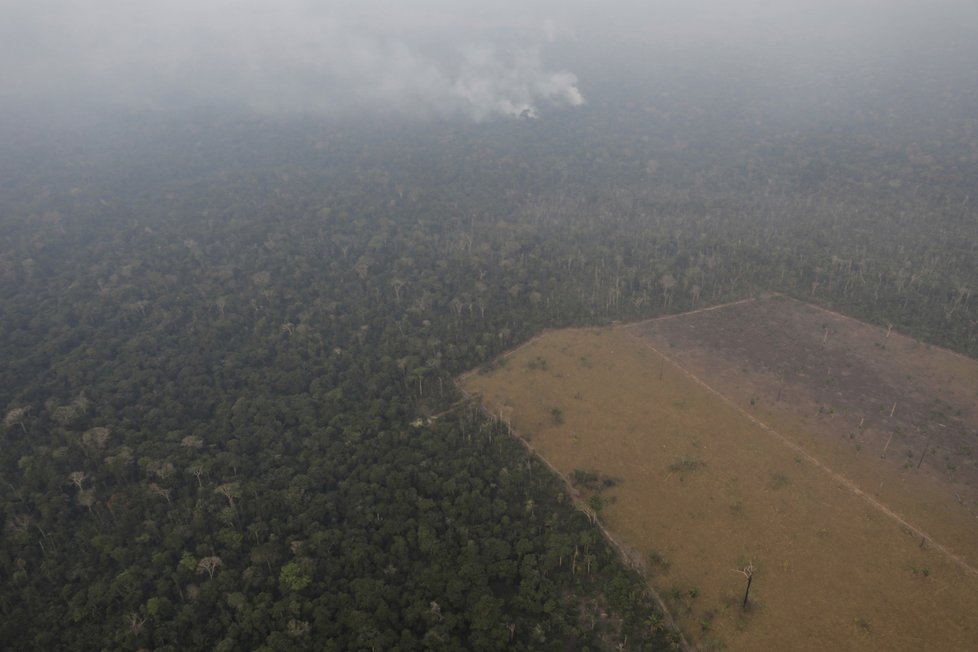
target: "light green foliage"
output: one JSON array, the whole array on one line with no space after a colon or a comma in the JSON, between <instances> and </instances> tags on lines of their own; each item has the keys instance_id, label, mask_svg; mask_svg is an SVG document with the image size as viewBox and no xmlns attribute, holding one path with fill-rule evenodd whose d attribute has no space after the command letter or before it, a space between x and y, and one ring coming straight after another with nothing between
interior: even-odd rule
<instances>
[{"instance_id":1,"label":"light green foliage","mask_svg":"<svg viewBox=\"0 0 978 652\"><path fill-rule=\"evenodd\" d=\"M180 570L192 573L196 571L198 561L194 555L189 552L184 552L178 564Z\"/></svg>"},{"instance_id":2,"label":"light green foliage","mask_svg":"<svg viewBox=\"0 0 978 652\"><path fill-rule=\"evenodd\" d=\"M309 585L311 581L308 575L300 563L295 561L287 563L283 566L280 572L279 579L280 584L284 590L293 591L300 591Z\"/></svg>"}]
</instances>

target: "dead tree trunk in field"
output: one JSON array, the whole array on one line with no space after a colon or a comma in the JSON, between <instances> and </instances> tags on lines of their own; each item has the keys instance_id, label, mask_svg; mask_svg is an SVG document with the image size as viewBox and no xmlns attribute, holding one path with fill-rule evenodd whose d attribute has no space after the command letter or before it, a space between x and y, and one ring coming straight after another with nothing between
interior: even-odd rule
<instances>
[{"instance_id":1,"label":"dead tree trunk in field","mask_svg":"<svg viewBox=\"0 0 978 652\"><path fill-rule=\"evenodd\" d=\"M742 609L746 609L748 604L749 592L751 587L753 574L755 569L751 561L747 566L742 569L731 569L735 572L743 574L747 579L747 583L744 597L742 605Z\"/></svg>"},{"instance_id":2,"label":"dead tree trunk in field","mask_svg":"<svg viewBox=\"0 0 978 652\"><path fill-rule=\"evenodd\" d=\"M916 467L916 470L920 468L927 454L933 435L929 435L923 451Z\"/></svg>"}]
</instances>

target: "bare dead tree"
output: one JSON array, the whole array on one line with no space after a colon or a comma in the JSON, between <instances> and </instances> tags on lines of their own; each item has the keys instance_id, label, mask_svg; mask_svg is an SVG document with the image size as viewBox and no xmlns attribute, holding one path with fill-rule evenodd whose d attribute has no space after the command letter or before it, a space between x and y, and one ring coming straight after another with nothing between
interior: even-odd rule
<instances>
[{"instance_id":1,"label":"bare dead tree","mask_svg":"<svg viewBox=\"0 0 978 652\"><path fill-rule=\"evenodd\" d=\"M151 483L149 486L150 491L154 494L163 497L166 501L169 506L171 504L170 495L171 489L161 487L155 483Z\"/></svg>"},{"instance_id":2,"label":"bare dead tree","mask_svg":"<svg viewBox=\"0 0 978 652\"><path fill-rule=\"evenodd\" d=\"M183 437L180 444L182 448L183 447L195 449L199 449L203 447L203 440L201 437L194 435L188 435Z\"/></svg>"},{"instance_id":3,"label":"bare dead tree","mask_svg":"<svg viewBox=\"0 0 978 652\"><path fill-rule=\"evenodd\" d=\"M659 284L662 289L664 303L668 306L671 302L673 289L676 287L677 283L676 279L670 274L667 273L659 278Z\"/></svg>"},{"instance_id":4,"label":"bare dead tree","mask_svg":"<svg viewBox=\"0 0 978 652\"><path fill-rule=\"evenodd\" d=\"M80 490L84 489L83 484L87 478L87 474L82 471L75 471L69 474L69 480Z\"/></svg>"},{"instance_id":5,"label":"bare dead tree","mask_svg":"<svg viewBox=\"0 0 978 652\"><path fill-rule=\"evenodd\" d=\"M88 509L91 514L92 510L92 506L96 504L96 498L94 489L80 490L77 497L77 501L79 505L84 506Z\"/></svg>"},{"instance_id":6,"label":"bare dead tree","mask_svg":"<svg viewBox=\"0 0 978 652\"><path fill-rule=\"evenodd\" d=\"M14 425L19 425L24 433L24 434L28 434L22 419L27 415L27 408L19 407L11 410L6 414L3 423L6 428L12 427Z\"/></svg>"},{"instance_id":7,"label":"bare dead tree","mask_svg":"<svg viewBox=\"0 0 978 652\"><path fill-rule=\"evenodd\" d=\"M887 451L889 446L892 441L894 434L892 431L889 437L880 456L881 459L885 459Z\"/></svg>"},{"instance_id":8,"label":"bare dead tree","mask_svg":"<svg viewBox=\"0 0 978 652\"><path fill-rule=\"evenodd\" d=\"M224 496L228 501L231 508L235 508L234 498L236 498L239 494L237 483L226 483L219 486L215 489L216 492Z\"/></svg>"},{"instance_id":9,"label":"bare dead tree","mask_svg":"<svg viewBox=\"0 0 978 652\"><path fill-rule=\"evenodd\" d=\"M748 604L749 591L751 587L753 575L756 569L751 561L747 566L741 569L731 569L735 572L742 574L747 578L747 582L743 601L742 608L746 608Z\"/></svg>"},{"instance_id":10,"label":"bare dead tree","mask_svg":"<svg viewBox=\"0 0 978 652\"><path fill-rule=\"evenodd\" d=\"M928 437L928 438L925 444L924 449L918 462L916 469L920 468L928 452L932 438L933 438L932 432Z\"/></svg>"},{"instance_id":11,"label":"bare dead tree","mask_svg":"<svg viewBox=\"0 0 978 652\"><path fill-rule=\"evenodd\" d=\"M406 284L407 283L399 278L395 278L391 281L391 285L394 291L397 305L399 305L401 300L400 291Z\"/></svg>"},{"instance_id":12,"label":"bare dead tree","mask_svg":"<svg viewBox=\"0 0 978 652\"><path fill-rule=\"evenodd\" d=\"M199 574L207 573L211 580L215 571L222 563L221 558L217 556L209 556L201 559L198 563L196 571Z\"/></svg>"},{"instance_id":13,"label":"bare dead tree","mask_svg":"<svg viewBox=\"0 0 978 652\"><path fill-rule=\"evenodd\" d=\"M141 618L137 612L131 612L125 617L133 634L139 634L146 620L145 616Z\"/></svg>"},{"instance_id":14,"label":"bare dead tree","mask_svg":"<svg viewBox=\"0 0 978 652\"><path fill-rule=\"evenodd\" d=\"M157 460L149 460L146 464L146 471L148 476L156 476L159 480L164 480L175 472L175 466L170 462L164 462Z\"/></svg>"}]
</instances>

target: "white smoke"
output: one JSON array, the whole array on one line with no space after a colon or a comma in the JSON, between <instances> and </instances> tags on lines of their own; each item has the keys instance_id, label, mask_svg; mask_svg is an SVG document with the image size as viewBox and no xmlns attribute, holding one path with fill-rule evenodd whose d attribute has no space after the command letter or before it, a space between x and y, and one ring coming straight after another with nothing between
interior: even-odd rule
<instances>
[{"instance_id":1,"label":"white smoke","mask_svg":"<svg viewBox=\"0 0 978 652\"><path fill-rule=\"evenodd\" d=\"M577 86L577 77L568 72L548 72L542 66L539 48L535 47L517 50L505 56L490 45L477 48L470 48L465 52L464 63L452 84L453 94L464 103L468 111L477 119L495 115L518 117L537 117L538 106L541 102L554 105L580 106L585 101Z\"/></svg>"},{"instance_id":2,"label":"white smoke","mask_svg":"<svg viewBox=\"0 0 978 652\"><path fill-rule=\"evenodd\" d=\"M262 110L335 113L376 110L419 116L462 115L481 120L497 116L534 117L545 107L581 105L584 101L574 74L544 66L541 46L558 38L554 22L537 22L538 30L492 31L465 23L463 11L446 12L443 6L395 11L396 5L374 2L344 4L303 0L100 0L94 4L71 0L35 0L7 13L0 37L10 37L0 49L0 100L38 100L155 106L229 101Z\"/></svg>"}]
</instances>

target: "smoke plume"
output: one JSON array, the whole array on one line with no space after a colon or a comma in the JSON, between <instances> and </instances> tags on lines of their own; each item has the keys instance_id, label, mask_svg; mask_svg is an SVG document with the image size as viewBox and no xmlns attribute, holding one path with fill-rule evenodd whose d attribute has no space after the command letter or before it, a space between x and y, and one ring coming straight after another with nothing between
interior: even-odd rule
<instances>
[{"instance_id":1,"label":"smoke plume","mask_svg":"<svg viewBox=\"0 0 978 652\"><path fill-rule=\"evenodd\" d=\"M555 37L554 24L540 20L532 27L494 31L475 21L465 22L463 12L446 12L444 4L420 2L409 9L376 2L355 3L356 9L344 8L337 3L302 0L220 0L196 1L99 0L96 4L66 0L38 0L5 10L5 26L0 28L0 75L5 81L0 93L3 102L57 102L91 106L120 105L160 108L208 103L242 104L259 110L334 113L379 111L416 116L467 116L478 120L498 116L533 117L546 107L575 106L584 102L574 73L545 66L542 48Z\"/></svg>"}]
</instances>

